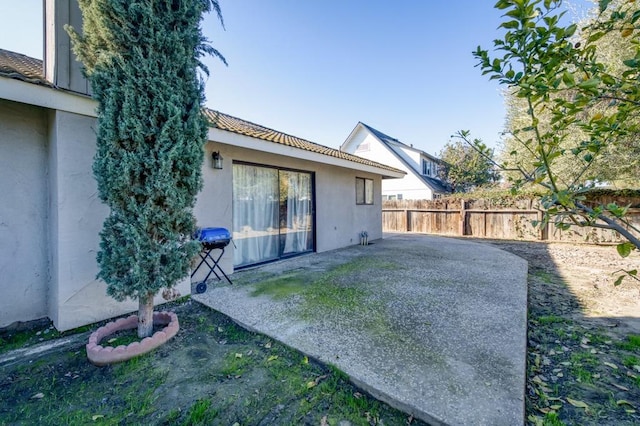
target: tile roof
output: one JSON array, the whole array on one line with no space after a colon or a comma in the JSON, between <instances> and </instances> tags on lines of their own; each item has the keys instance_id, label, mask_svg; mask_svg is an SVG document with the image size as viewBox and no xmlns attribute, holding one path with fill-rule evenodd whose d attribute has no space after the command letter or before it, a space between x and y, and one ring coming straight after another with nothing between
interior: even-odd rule
<instances>
[{"instance_id":1,"label":"tile roof","mask_svg":"<svg viewBox=\"0 0 640 426\"><path fill-rule=\"evenodd\" d=\"M214 110L206 109L205 113L212 127L251 137L284 145L312 152L371 166L394 172L403 172L395 168L335 149L331 148L300 138L284 133Z\"/></svg>"},{"instance_id":2,"label":"tile roof","mask_svg":"<svg viewBox=\"0 0 640 426\"><path fill-rule=\"evenodd\" d=\"M31 83L52 86L52 84L45 80L44 76L43 61L35 58L6 50L0 48L0 75L3 76L16 79Z\"/></svg>"},{"instance_id":3,"label":"tile roof","mask_svg":"<svg viewBox=\"0 0 640 426\"><path fill-rule=\"evenodd\" d=\"M243 135L308 151L365 165L374 167L396 173L405 173L400 170L350 154L293 136L210 109L205 109L205 114L212 126L224 130ZM18 79L26 82L55 87L44 78L43 60L41 60L6 50L0 48L0 76Z\"/></svg>"}]
</instances>

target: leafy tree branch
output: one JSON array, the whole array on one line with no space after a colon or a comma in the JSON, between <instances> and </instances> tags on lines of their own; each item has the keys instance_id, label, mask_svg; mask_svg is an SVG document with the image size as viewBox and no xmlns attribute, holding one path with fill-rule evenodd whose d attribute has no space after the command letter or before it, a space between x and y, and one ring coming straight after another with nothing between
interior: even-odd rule
<instances>
[{"instance_id":1,"label":"leafy tree branch","mask_svg":"<svg viewBox=\"0 0 640 426\"><path fill-rule=\"evenodd\" d=\"M584 193L603 177L624 177L627 172L637 181L637 170L617 166L615 162L624 156L626 147L636 146L640 130L640 46L637 40L640 12L635 1L600 1L596 15L580 26L576 24L563 25L562 0L499 0L494 7L504 12L503 37L494 41L494 53L479 47L474 53L483 74L507 87L507 98L513 108L506 134L512 147L508 153L509 159L501 158L500 168L511 181L516 191L525 184L535 184L547 190L541 201L546 208L546 221L554 218L557 227L588 226L614 230L628 241L618 247L640 249L639 229L625 218L627 209L616 205L592 206L585 204ZM481 153L483 148L475 143L465 131L455 135ZM637 164L636 156L630 155L630 164ZM614 43L615 51L609 48Z\"/></svg>"}]
</instances>

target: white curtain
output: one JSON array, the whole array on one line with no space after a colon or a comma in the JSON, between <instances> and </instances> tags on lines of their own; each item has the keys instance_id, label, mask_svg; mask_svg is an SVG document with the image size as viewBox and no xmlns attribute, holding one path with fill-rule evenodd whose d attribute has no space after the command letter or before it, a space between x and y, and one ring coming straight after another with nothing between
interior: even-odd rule
<instances>
[{"instance_id":1,"label":"white curtain","mask_svg":"<svg viewBox=\"0 0 640 426\"><path fill-rule=\"evenodd\" d=\"M312 204L313 200L312 177L311 173L289 171L251 165L233 164L233 236L235 245L234 256L234 263L236 267L249 265L277 259L281 257L313 250L313 219Z\"/></svg>"},{"instance_id":2,"label":"white curtain","mask_svg":"<svg viewBox=\"0 0 640 426\"><path fill-rule=\"evenodd\" d=\"M311 178L310 174L297 172L280 171L281 189L287 188L286 197L283 201L286 203L286 227L280 231L284 234L283 255L305 252L312 249L312 241L311 234L313 225L311 211L312 193Z\"/></svg>"},{"instance_id":3,"label":"white curtain","mask_svg":"<svg viewBox=\"0 0 640 426\"><path fill-rule=\"evenodd\" d=\"M267 168L248 165L233 164L233 236L235 245L234 254L234 266L242 266L279 258L278 241L279 236L278 227L278 169Z\"/></svg>"}]
</instances>

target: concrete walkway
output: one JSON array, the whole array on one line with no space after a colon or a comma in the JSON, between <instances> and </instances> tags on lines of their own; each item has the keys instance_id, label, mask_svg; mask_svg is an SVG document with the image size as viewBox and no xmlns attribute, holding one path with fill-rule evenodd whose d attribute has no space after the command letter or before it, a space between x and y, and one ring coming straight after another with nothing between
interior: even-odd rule
<instances>
[{"instance_id":1,"label":"concrete walkway","mask_svg":"<svg viewBox=\"0 0 640 426\"><path fill-rule=\"evenodd\" d=\"M245 327L267 335L325 363L332 364L349 375L353 382L376 397L431 424L464 425L516 425L524 423L524 400L526 344L527 264L523 259L490 246L457 239L409 234L390 234L368 246L358 246L286 260L232 274L233 285L210 281L208 291L192 298L229 316ZM312 299L309 294L279 293L264 284L270 282L284 287L292 283L331 286L345 306L339 306L330 300Z\"/></svg>"}]
</instances>

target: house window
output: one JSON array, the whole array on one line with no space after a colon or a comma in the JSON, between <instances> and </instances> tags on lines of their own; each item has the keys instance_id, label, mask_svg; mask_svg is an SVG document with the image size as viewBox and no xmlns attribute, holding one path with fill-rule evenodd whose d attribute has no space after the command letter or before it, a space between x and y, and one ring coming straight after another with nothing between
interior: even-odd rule
<instances>
[{"instance_id":1,"label":"house window","mask_svg":"<svg viewBox=\"0 0 640 426\"><path fill-rule=\"evenodd\" d=\"M403 200L403 194L397 194L397 200Z\"/></svg>"},{"instance_id":2,"label":"house window","mask_svg":"<svg viewBox=\"0 0 640 426\"><path fill-rule=\"evenodd\" d=\"M436 177L437 173L437 165L433 162L429 161L425 159L422 159L422 173L423 175L432 177Z\"/></svg>"},{"instance_id":3,"label":"house window","mask_svg":"<svg viewBox=\"0 0 640 426\"><path fill-rule=\"evenodd\" d=\"M313 251L314 247L314 174L309 172L233 162L233 215L234 267L237 268L279 259Z\"/></svg>"},{"instance_id":4,"label":"house window","mask_svg":"<svg viewBox=\"0 0 640 426\"><path fill-rule=\"evenodd\" d=\"M356 204L361 205L373 205L373 179L356 178Z\"/></svg>"}]
</instances>

